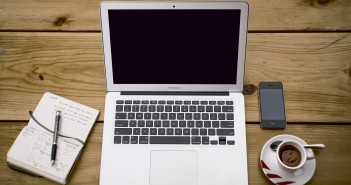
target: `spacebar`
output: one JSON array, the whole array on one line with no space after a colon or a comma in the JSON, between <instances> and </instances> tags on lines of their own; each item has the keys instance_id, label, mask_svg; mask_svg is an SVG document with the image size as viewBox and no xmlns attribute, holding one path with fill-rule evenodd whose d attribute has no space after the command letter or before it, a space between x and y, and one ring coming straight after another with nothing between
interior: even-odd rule
<instances>
[{"instance_id":1,"label":"spacebar","mask_svg":"<svg viewBox=\"0 0 351 185\"><path fill-rule=\"evenodd\" d=\"M190 136L150 136L150 144L190 144Z\"/></svg>"}]
</instances>

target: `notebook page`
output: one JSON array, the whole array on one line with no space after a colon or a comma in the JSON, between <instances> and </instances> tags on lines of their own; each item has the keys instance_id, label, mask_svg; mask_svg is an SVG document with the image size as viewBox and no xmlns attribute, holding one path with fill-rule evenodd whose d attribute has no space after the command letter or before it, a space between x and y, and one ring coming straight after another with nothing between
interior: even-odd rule
<instances>
[{"instance_id":1,"label":"notebook page","mask_svg":"<svg viewBox=\"0 0 351 185\"><path fill-rule=\"evenodd\" d=\"M28 126L26 126L21 132L14 143L9 151L7 156L9 162L14 160L23 164L19 167L23 167L40 175L53 178L52 177L58 178L62 181L66 180L67 177L79 153L83 146L82 144L71 139L58 139L58 145L56 157L56 161L54 166L51 165L51 152L52 134L46 131L42 131Z\"/></svg>"},{"instance_id":2,"label":"notebook page","mask_svg":"<svg viewBox=\"0 0 351 185\"><path fill-rule=\"evenodd\" d=\"M43 125L47 128L52 131L54 130L56 110L61 110L61 119L59 127L59 133L66 136L73 137L77 138L85 142L94 123L98 115L99 111L90 107L83 105L78 103L56 95L48 92L46 92L43 96L36 108L33 114L36 119ZM28 125L37 129L44 130L42 127L37 124L31 118Z\"/></svg>"}]
</instances>

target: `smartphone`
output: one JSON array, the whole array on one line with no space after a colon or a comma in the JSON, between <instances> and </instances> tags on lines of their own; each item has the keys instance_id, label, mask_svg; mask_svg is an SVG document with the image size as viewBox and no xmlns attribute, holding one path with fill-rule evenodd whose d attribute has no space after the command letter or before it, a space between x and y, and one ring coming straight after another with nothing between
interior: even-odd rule
<instances>
[{"instance_id":1,"label":"smartphone","mask_svg":"<svg viewBox=\"0 0 351 185\"><path fill-rule=\"evenodd\" d=\"M260 124L262 128L280 128L282 129L286 127L286 119L284 99L283 86L284 85L280 82L260 82L259 85L259 96L260 118Z\"/></svg>"}]
</instances>

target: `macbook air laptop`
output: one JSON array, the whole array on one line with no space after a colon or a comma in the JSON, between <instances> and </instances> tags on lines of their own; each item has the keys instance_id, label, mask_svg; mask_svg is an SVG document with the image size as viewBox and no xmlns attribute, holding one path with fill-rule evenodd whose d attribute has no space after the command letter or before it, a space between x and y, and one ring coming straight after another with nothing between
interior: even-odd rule
<instances>
[{"instance_id":1,"label":"macbook air laptop","mask_svg":"<svg viewBox=\"0 0 351 185\"><path fill-rule=\"evenodd\" d=\"M244 98L242 93L243 85L248 13L248 5L242 2L104 2L100 4L107 92L105 106L100 179L100 184L105 185L119 184L124 185L244 185L248 183Z\"/></svg>"}]
</instances>

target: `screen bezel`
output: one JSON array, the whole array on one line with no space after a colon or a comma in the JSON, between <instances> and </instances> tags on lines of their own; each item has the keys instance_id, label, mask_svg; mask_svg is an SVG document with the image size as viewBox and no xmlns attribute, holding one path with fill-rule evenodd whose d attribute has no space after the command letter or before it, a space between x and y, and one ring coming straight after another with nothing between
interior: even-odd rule
<instances>
[{"instance_id":1,"label":"screen bezel","mask_svg":"<svg viewBox=\"0 0 351 185\"><path fill-rule=\"evenodd\" d=\"M180 3L158 2L160 3L137 2L102 2L100 6L102 32L105 68L106 80L106 87L108 92L115 91L188 91L219 91L242 92L244 79L244 66L246 54L247 23L248 17L248 4L245 2L212 2L190 3L184 2ZM185 9L240 9L241 11L239 37L239 44L237 74L237 84L114 84L113 80L111 47L110 40L110 34L108 10L116 10L120 9L124 10L129 9L141 9L145 10L150 9L176 9L180 10Z\"/></svg>"}]
</instances>

